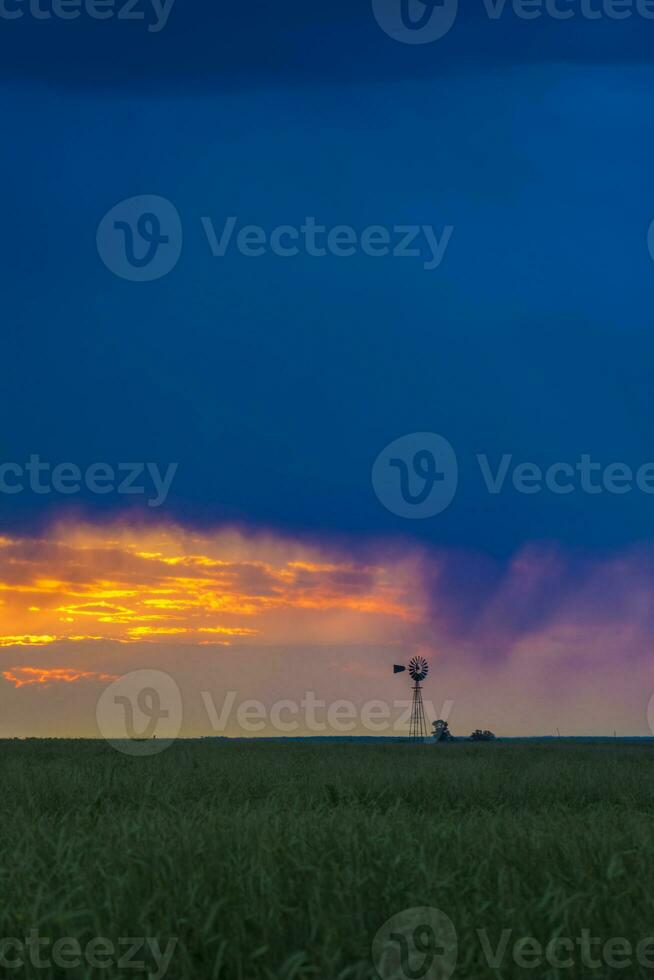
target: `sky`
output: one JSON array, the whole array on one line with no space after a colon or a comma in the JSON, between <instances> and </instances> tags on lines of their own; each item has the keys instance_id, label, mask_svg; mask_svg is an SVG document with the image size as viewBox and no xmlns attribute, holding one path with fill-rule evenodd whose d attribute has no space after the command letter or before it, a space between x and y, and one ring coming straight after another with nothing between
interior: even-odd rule
<instances>
[{"instance_id":1,"label":"sky","mask_svg":"<svg viewBox=\"0 0 654 980\"><path fill-rule=\"evenodd\" d=\"M6 1L0 8L0 96L7 149L0 159L4 215L0 487L0 735L99 735L96 706L106 686L139 669L171 675L183 698L182 734L282 734L270 711L282 700L354 703L354 734L371 733L360 706L379 698L394 715L379 734L402 734L396 703L410 689L391 667L419 654L431 662L424 695L458 735L486 726L501 734L649 734L648 705L654 686L649 645L653 578L654 451L651 404L654 192L651 187L652 18L647 4L582 0L545 5L408 1L408 14L436 38L402 23L400 0L252 3L227 8L195 0L106 4L99 20L90 4ZM263 727L252 731L235 710L248 700L263 704ZM285 709L299 735L313 732L305 707ZM206 704L223 704L233 691L235 709L220 726ZM333 712L324 734L341 733Z\"/></svg>"}]
</instances>

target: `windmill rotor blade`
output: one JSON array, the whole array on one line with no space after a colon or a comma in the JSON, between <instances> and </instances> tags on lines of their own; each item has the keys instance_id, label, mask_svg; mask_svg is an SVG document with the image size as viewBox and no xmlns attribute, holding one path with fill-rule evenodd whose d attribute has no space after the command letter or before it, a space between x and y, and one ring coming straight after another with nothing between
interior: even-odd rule
<instances>
[{"instance_id":1,"label":"windmill rotor blade","mask_svg":"<svg viewBox=\"0 0 654 980\"><path fill-rule=\"evenodd\" d=\"M418 682L424 679L427 675L429 669L427 660L423 657L416 656L410 661L409 668L409 672L413 679Z\"/></svg>"}]
</instances>

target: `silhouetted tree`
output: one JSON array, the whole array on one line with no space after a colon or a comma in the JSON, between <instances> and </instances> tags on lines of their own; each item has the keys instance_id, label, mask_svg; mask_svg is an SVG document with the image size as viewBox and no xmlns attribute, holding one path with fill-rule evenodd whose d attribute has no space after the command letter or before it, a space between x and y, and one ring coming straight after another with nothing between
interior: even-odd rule
<instances>
[{"instance_id":1,"label":"silhouetted tree","mask_svg":"<svg viewBox=\"0 0 654 980\"><path fill-rule=\"evenodd\" d=\"M434 739L439 742L452 740L454 738L450 732L448 722L440 719L433 722L432 726L434 730L433 735Z\"/></svg>"},{"instance_id":2,"label":"silhouetted tree","mask_svg":"<svg viewBox=\"0 0 654 980\"><path fill-rule=\"evenodd\" d=\"M471 734L470 739L478 741L490 741L495 739L497 737L489 730L483 730L477 729Z\"/></svg>"}]
</instances>

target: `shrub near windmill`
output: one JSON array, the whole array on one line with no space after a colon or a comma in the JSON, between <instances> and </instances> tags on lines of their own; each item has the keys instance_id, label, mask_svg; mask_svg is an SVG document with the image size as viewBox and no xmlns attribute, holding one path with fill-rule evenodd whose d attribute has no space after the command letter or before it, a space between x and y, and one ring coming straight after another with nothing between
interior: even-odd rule
<instances>
[{"instance_id":1,"label":"shrub near windmill","mask_svg":"<svg viewBox=\"0 0 654 980\"><path fill-rule=\"evenodd\" d=\"M410 660L408 670L413 682L409 737L413 741L423 741L427 739L427 728L422 697L421 681L427 676L429 668L427 659L417 656ZM393 665L394 673L404 672L408 668L402 665Z\"/></svg>"}]
</instances>

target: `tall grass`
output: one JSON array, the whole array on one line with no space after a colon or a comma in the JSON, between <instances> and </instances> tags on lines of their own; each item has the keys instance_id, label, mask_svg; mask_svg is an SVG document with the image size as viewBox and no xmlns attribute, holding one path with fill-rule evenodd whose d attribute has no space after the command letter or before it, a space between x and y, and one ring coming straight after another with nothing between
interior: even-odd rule
<instances>
[{"instance_id":1,"label":"tall grass","mask_svg":"<svg viewBox=\"0 0 654 980\"><path fill-rule=\"evenodd\" d=\"M431 905L447 913L458 932L459 954L455 978L611 976L609 967L594 973L578 961L571 967L520 968L508 954L497 972L487 965L476 930L485 929L494 947L504 929L512 929L511 942L528 934L546 943L556 936L578 937L584 928L604 940L622 936L635 943L654 933L654 792L652 749L648 744L551 742L413 746L401 743L179 742L158 756L133 759L99 742L0 742L0 937L25 937L31 928L50 938L159 937L162 947L174 936L178 941L167 976L172 980L369 980L377 975L370 954L371 939L385 920L406 908ZM76 968L4 970L18 977L135 977L135 969L104 971L84 963ZM651 976L652 970L636 963L614 974L630 978Z\"/></svg>"}]
</instances>

